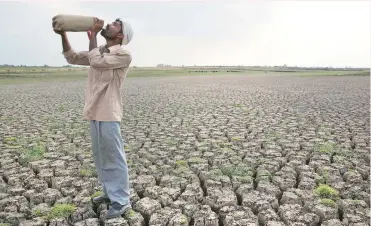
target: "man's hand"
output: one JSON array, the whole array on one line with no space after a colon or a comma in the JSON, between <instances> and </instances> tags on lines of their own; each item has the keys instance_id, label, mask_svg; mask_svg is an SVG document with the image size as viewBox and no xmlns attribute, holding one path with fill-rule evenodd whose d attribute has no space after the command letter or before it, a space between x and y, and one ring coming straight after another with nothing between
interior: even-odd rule
<instances>
[{"instance_id":1,"label":"man's hand","mask_svg":"<svg viewBox=\"0 0 371 226\"><path fill-rule=\"evenodd\" d=\"M91 28L91 32L96 34L97 33L103 29L104 21L99 19L95 17L94 18L94 26Z\"/></svg>"},{"instance_id":2,"label":"man's hand","mask_svg":"<svg viewBox=\"0 0 371 226\"><path fill-rule=\"evenodd\" d=\"M64 35L67 33L65 31L61 31L55 30L53 29L55 33L60 35ZM56 21L53 21L52 26L54 28Z\"/></svg>"},{"instance_id":3,"label":"man's hand","mask_svg":"<svg viewBox=\"0 0 371 226\"><path fill-rule=\"evenodd\" d=\"M89 45L89 51L93 50L93 49L97 48L97 39L96 37L98 32L102 30L104 23L104 21L99 19L95 17L94 16L94 21L95 23L93 27L87 32L89 40L90 40Z\"/></svg>"}]
</instances>

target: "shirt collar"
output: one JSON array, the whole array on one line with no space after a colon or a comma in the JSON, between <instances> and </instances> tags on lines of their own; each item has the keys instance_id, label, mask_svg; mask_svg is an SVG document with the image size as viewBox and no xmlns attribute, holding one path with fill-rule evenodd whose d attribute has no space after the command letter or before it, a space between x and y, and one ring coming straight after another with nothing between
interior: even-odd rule
<instances>
[{"instance_id":1,"label":"shirt collar","mask_svg":"<svg viewBox=\"0 0 371 226\"><path fill-rule=\"evenodd\" d=\"M111 54L112 53L116 52L121 49L121 46L119 44L115 44L117 45L114 45L108 48Z\"/></svg>"}]
</instances>

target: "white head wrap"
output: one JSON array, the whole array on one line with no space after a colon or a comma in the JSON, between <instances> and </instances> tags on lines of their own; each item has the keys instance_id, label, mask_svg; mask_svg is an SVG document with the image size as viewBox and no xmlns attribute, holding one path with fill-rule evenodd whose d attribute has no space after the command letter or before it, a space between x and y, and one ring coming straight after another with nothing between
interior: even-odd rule
<instances>
[{"instance_id":1,"label":"white head wrap","mask_svg":"<svg viewBox=\"0 0 371 226\"><path fill-rule=\"evenodd\" d=\"M130 24L126 21L122 19L121 20L123 24L122 25L124 37L122 41L122 45L126 45L131 41L133 37L133 33L134 33L132 28Z\"/></svg>"}]
</instances>

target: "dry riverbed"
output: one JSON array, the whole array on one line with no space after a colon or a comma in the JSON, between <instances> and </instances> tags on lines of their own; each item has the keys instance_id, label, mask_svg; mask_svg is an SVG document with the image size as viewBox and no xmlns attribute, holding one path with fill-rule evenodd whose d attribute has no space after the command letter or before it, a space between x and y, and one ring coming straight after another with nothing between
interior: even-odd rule
<instances>
[{"instance_id":1,"label":"dry riverbed","mask_svg":"<svg viewBox=\"0 0 371 226\"><path fill-rule=\"evenodd\" d=\"M85 81L57 82L0 86L0 225L40 226L44 225L57 226L74 225L78 226L119 225L138 226L142 225L161 226L219 226L256 225L277 226L286 225L305 226L335 226L346 225L361 226L370 224L370 165L369 144L370 122L369 77L283 77L206 76L200 77L130 78L125 83L124 99L125 107L122 128L129 168L133 209L120 219L106 221L102 216L107 209L107 205L95 206L91 205L91 197L99 194L100 188L92 159L88 123L81 118Z\"/></svg>"}]
</instances>

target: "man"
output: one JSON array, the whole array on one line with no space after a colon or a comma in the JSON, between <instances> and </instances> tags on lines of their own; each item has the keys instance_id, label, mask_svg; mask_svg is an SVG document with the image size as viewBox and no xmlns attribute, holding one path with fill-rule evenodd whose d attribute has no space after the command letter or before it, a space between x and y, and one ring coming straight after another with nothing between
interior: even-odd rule
<instances>
[{"instance_id":1,"label":"man","mask_svg":"<svg viewBox=\"0 0 371 226\"><path fill-rule=\"evenodd\" d=\"M94 204L98 205L105 202L111 203L110 207L107 213L106 219L119 217L131 207L130 201L128 168L121 135L120 124L122 118L123 110L121 95L121 89L132 59L131 54L127 51L122 49L121 45L126 45L132 40L133 32L129 24L118 19L107 25L103 30L103 21L95 18L95 23L88 35L90 42L88 51L75 52L71 47L65 32L55 31L62 39L63 53L68 63L76 65L90 65L88 73L88 82L85 95L85 103L83 111L83 118L90 121L93 156L99 179L103 189L103 195L92 200ZM106 40L106 45L97 47L97 34L100 33Z\"/></svg>"}]
</instances>

